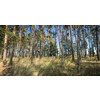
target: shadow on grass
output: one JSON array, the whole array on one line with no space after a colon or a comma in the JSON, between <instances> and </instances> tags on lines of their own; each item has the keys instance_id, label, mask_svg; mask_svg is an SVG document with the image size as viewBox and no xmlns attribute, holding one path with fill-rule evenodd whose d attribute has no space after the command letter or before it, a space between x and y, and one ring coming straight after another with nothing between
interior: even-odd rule
<instances>
[{"instance_id":1,"label":"shadow on grass","mask_svg":"<svg viewBox=\"0 0 100 100\"><path fill-rule=\"evenodd\" d=\"M49 65L44 68L40 68L38 75L41 76L76 76L77 74L77 68L69 67L65 68L67 69L62 69L61 67L61 63L53 61L49 64Z\"/></svg>"},{"instance_id":2,"label":"shadow on grass","mask_svg":"<svg viewBox=\"0 0 100 100\"><path fill-rule=\"evenodd\" d=\"M7 68L2 71L2 76L32 76L33 74L33 72L32 67L28 67L16 66L18 67L13 67Z\"/></svg>"},{"instance_id":3,"label":"shadow on grass","mask_svg":"<svg viewBox=\"0 0 100 100\"><path fill-rule=\"evenodd\" d=\"M65 69L62 69L61 66L61 62L52 60L49 65L40 64L36 65L34 63L29 65L27 68L27 66L23 66L19 64L11 67L9 68L7 68L2 71L2 75L5 76L99 76L100 74L100 63L89 63L91 62L80 63L80 73L77 72L77 60L75 60L74 64L76 65L74 66L71 64L68 63L71 61L66 60Z\"/></svg>"},{"instance_id":4,"label":"shadow on grass","mask_svg":"<svg viewBox=\"0 0 100 100\"><path fill-rule=\"evenodd\" d=\"M84 62L86 63L81 63L81 71L82 71L84 72L79 75L86 76L99 76L100 74L100 63L96 63ZM87 67L86 68L86 66L87 66Z\"/></svg>"}]
</instances>

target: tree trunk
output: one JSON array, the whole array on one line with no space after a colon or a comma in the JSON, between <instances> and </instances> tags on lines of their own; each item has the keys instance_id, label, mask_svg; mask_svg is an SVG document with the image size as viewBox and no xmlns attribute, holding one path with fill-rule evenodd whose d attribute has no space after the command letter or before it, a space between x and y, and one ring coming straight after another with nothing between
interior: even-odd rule
<instances>
[{"instance_id":1,"label":"tree trunk","mask_svg":"<svg viewBox=\"0 0 100 100\"><path fill-rule=\"evenodd\" d=\"M39 26L40 30L40 60L42 58L42 54L41 43L41 25Z\"/></svg>"},{"instance_id":2,"label":"tree trunk","mask_svg":"<svg viewBox=\"0 0 100 100\"><path fill-rule=\"evenodd\" d=\"M89 32L88 30L88 35L89 47L89 55L90 53L90 41Z\"/></svg>"},{"instance_id":3,"label":"tree trunk","mask_svg":"<svg viewBox=\"0 0 100 100\"><path fill-rule=\"evenodd\" d=\"M94 43L92 47L93 49L93 58L94 56L94 48L95 40L94 42L95 36L93 32L93 43Z\"/></svg>"},{"instance_id":4,"label":"tree trunk","mask_svg":"<svg viewBox=\"0 0 100 100\"><path fill-rule=\"evenodd\" d=\"M85 58L86 56L86 50L85 39L85 33L84 35L84 40L85 52ZM86 34L86 30L85 28L85 32Z\"/></svg>"},{"instance_id":5,"label":"tree trunk","mask_svg":"<svg viewBox=\"0 0 100 100\"><path fill-rule=\"evenodd\" d=\"M18 58L20 61L20 56L21 46L22 38L24 26L24 24L21 32L21 28L20 31L20 38L18 51ZM21 25L21 27L22 27L22 26Z\"/></svg>"},{"instance_id":6,"label":"tree trunk","mask_svg":"<svg viewBox=\"0 0 100 100\"><path fill-rule=\"evenodd\" d=\"M33 25L31 25L31 29L30 42L30 55L31 65L32 63L32 35Z\"/></svg>"},{"instance_id":7,"label":"tree trunk","mask_svg":"<svg viewBox=\"0 0 100 100\"><path fill-rule=\"evenodd\" d=\"M8 66L12 65L12 62L14 54L14 41L13 39L12 46L10 59L10 62L9 62ZM13 33L15 36L16 29L16 25L14 25L14 29Z\"/></svg>"},{"instance_id":8,"label":"tree trunk","mask_svg":"<svg viewBox=\"0 0 100 100\"><path fill-rule=\"evenodd\" d=\"M64 31L66 31L65 34L66 39L65 40L65 54L67 58L67 49L66 45L67 39L67 29Z\"/></svg>"},{"instance_id":9,"label":"tree trunk","mask_svg":"<svg viewBox=\"0 0 100 100\"><path fill-rule=\"evenodd\" d=\"M41 44L42 42L42 57L44 57L44 42L43 38L44 32L43 33L44 28L44 24L43 26L42 35L42 39Z\"/></svg>"},{"instance_id":10,"label":"tree trunk","mask_svg":"<svg viewBox=\"0 0 100 100\"><path fill-rule=\"evenodd\" d=\"M96 37L97 49L97 56L98 60L100 60L99 55L99 46L98 42L99 44L98 33L98 26L96 24Z\"/></svg>"},{"instance_id":11,"label":"tree trunk","mask_svg":"<svg viewBox=\"0 0 100 100\"><path fill-rule=\"evenodd\" d=\"M1 51L1 58L3 61L3 58L4 48L2 48Z\"/></svg>"},{"instance_id":12,"label":"tree trunk","mask_svg":"<svg viewBox=\"0 0 100 100\"><path fill-rule=\"evenodd\" d=\"M75 32L75 36L76 44L77 46L77 42L76 33L76 29ZM78 55L78 46L77 48L77 57Z\"/></svg>"},{"instance_id":13,"label":"tree trunk","mask_svg":"<svg viewBox=\"0 0 100 100\"><path fill-rule=\"evenodd\" d=\"M35 57L34 51L35 49L35 43L34 45L35 37L35 32L36 26L35 24L33 35L33 56Z\"/></svg>"},{"instance_id":14,"label":"tree trunk","mask_svg":"<svg viewBox=\"0 0 100 100\"><path fill-rule=\"evenodd\" d=\"M38 26L37 24L37 28L36 39L36 57L38 57Z\"/></svg>"},{"instance_id":15,"label":"tree trunk","mask_svg":"<svg viewBox=\"0 0 100 100\"><path fill-rule=\"evenodd\" d=\"M85 46L85 36L84 36L84 29L82 29L83 39L84 42L83 43L84 43L84 46L83 47L86 50L85 48L86 46ZM86 51L85 52L86 52ZM85 55L85 54L84 54ZM86 57L86 56L85 57Z\"/></svg>"},{"instance_id":16,"label":"tree trunk","mask_svg":"<svg viewBox=\"0 0 100 100\"><path fill-rule=\"evenodd\" d=\"M12 44L11 53L10 57L10 61L8 65L8 66L12 65L12 61L14 50L13 51L14 47L13 48L14 44L13 42Z\"/></svg>"},{"instance_id":17,"label":"tree trunk","mask_svg":"<svg viewBox=\"0 0 100 100\"><path fill-rule=\"evenodd\" d=\"M64 32L64 27L63 25L63 30L61 38L62 42L62 67L64 70L64 54L63 53L64 49L63 44L64 46L63 42ZM61 32L61 25L60 27L60 34Z\"/></svg>"},{"instance_id":18,"label":"tree trunk","mask_svg":"<svg viewBox=\"0 0 100 100\"><path fill-rule=\"evenodd\" d=\"M4 46L4 50L3 57L3 61L2 65L3 67L6 63L6 58L7 46L7 41L8 37L7 33L5 33ZM6 25L6 32L8 29L8 25Z\"/></svg>"},{"instance_id":19,"label":"tree trunk","mask_svg":"<svg viewBox=\"0 0 100 100\"><path fill-rule=\"evenodd\" d=\"M72 31L72 25L70 25L70 31L71 39L71 43L72 55L72 61L74 61L74 51L73 44Z\"/></svg>"},{"instance_id":20,"label":"tree trunk","mask_svg":"<svg viewBox=\"0 0 100 100\"><path fill-rule=\"evenodd\" d=\"M55 36L55 58L57 58L57 46L56 41L57 41L56 37L57 31L57 27L56 25Z\"/></svg>"},{"instance_id":21,"label":"tree trunk","mask_svg":"<svg viewBox=\"0 0 100 100\"><path fill-rule=\"evenodd\" d=\"M48 29L48 58L49 56L49 27Z\"/></svg>"},{"instance_id":22,"label":"tree trunk","mask_svg":"<svg viewBox=\"0 0 100 100\"><path fill-rule=\"evenodd\" d=\"M80 25L78 25L78 44L77 42L78 46L78 72L80 72Z\"/></svg>"}]
</instances>

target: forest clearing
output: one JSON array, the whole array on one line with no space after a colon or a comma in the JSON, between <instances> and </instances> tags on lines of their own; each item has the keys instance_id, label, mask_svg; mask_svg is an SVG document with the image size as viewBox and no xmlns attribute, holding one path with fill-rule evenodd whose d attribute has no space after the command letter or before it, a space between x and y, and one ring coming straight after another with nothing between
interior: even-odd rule
<instances>
[{"instance_id":1,"label":"forest clearing","mask_svg":"<svg viewBox=\"0 0 100 100\"><path fill-rule=\"evenodd\" d=\"M18 63L18 58L13 57L13 65L11 66L6 66L8 64L9 60L9 58L7 58L7 64L4 66L6 67L1 67L2 60L0 58L0 75L7 76L96 76L100 75L100 60L99 62L96 58L96 55L95 57L91 57L91 58L87 56L85 59L83 56L80 62L80 73L78 73L77 68L77 64L78 64L77 60L77 56L75 56L75 62L72 62L71 59L71 55L69 55L69 56L65 58L64 63L64 69L61 68L61 58L57 57L57 59L54 58L56 57L44 57L41 59L39 58L33 59L33 63L31 65L30 62L30 58L28 57L22 58Z\"/></svg>"},{"instance_id":2,"label":"forest clearing","mask_svg":"<svg viewBox=\"0 0 100 100\"><path fill-rule=\"evenodd\" d=\"M100 74L100 39L99 41L100 35L100 26L98 25L1 25L0 28L0 50L1 54L0 61L0 75L5 76L95 76L99 76Z\"/></svg>"}]
</instances>

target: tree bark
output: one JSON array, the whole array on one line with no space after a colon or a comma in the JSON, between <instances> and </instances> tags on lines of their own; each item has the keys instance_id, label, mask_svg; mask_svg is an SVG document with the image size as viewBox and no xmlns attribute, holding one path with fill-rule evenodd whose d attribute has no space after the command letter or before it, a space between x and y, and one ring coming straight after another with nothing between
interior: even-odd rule
<instances>
[{"instance_id":1,"label":"tree bark","mask_svg":"<svg viewBox=\"0 0 100 100\"><path fill-rule=\"evenodd\" d=\"M65 31L65 54L67 58L67 49L66 45L67 39L67 28Z\"/></svg>"},{"instance_id":2,"label":"tree bark","mask_svg":"<svg viewBox=\"0 0 100 100\"><path fill-rule=\"evenodd\" d=\"M2 65L3 67L6 63L6 58L7 46L7 41L8 37L7 33L5 33L4 46L4 50L3 57L3 61ZM8 25L6 25L6 32L8 29Z\"/></svg>"},{"instance_id":3,"label":"tree bark","mask_svg":"<svg viewBox=\"0 0 100 100\"><path fill-rule=\"evenodd\" d=\"M41 43L41 25L39 26L40 30L40 60L42 58L42 54Z\"/></svg>"},{"instance_id":4,"label":"tree bark","mask_svg":"<svg viewBox=\"0 0 100 100\"><path fill-rule=\"evenodd\" d=\"M74 61L74 51L73 44L72 31L72 25L70 25L70 31L71 39L71 43L72 55L72 61Z\"/></svg>"},{"instance_id":5,"label":"tree bark","mask_svg":"<svg viewBox=\"0 0 100 100\"><path fill-rule=\"evenodd\" d=\"M31 30L30 43L30 55L31 65L32 63L32 35L33 25L31 25Z\"/></svg>"},{"instance_id":6,"label":"tree bark","mask_svg":"<svg viewBox=\"0 0 100 100\"><path fill-rule=\"evenodd\" d=\"M38 26L37 24L37 29L36 40L36 57L38 57Z\"/></svg>"},{"instance_id":7,"label":"tree bark","mask_svg":"<svg viewBox=\"0 0 100 100\"><path fill-rule=\"evenodd\" d=\"M18 51L18 58L20 61L20 55L21 47L22 37L24 28L24 24L21 32L21 28L20 31L20 38ZM21 25L21 27L22 27L22 26Z\"/></svg>"},{"instance_id":8,"label":"tree bark","mask_svg":"<svg viewBox=\"0 0 100 100\"><path fill-rule=\"evenodd\" d=\"M75 36L76 44L77 46L77 42L76 33L76 29L75 32ZM78 55L78 46L77 48L77 57Z\"/></svg>"},{"instance_id":9,"label":"tree bark","mask_svg":"<svg viewBox=\"0 0 100 100\"><path fill-rule=\"evenodd\" d=\"M48 58L49 56L49 27L48 29Z\"/></svg>"},{"instance_id":10,"label":"tree bark","mask_svg":"<svg viewBox=\"0 0 100 100\"><path fill-rule=\"evenodd\" d=\"M33 35L33 56L35 57L34 51L35 49L35 43L34 45L35 37L35 32L36 26L35 24Z\"/></svg>"},{"instance_id":11,"label":"tree bark","mask_svg":"<svg viewBox=\"0 0 100 100\"><path fill-rule=\"evenodd\" d=\"M64 46L63 42L64 32L64 27L63 25L63 30L61 38L62 42L62 67L64 70L64 54L63 53L64 49L63 44ZM61 32L61 25L60 27L60 34Z\"/></svg>"},{"instance_id":12,"label":"tree bark","mask_svg":"<svg viewBox=\"0 0 100 100\"><path fill-rule=\"evenodd\" d=\"M42 33L42 42L41 40L42 46L42 57L44 57L44 42L43 38L44 32L43 33L44 28L44 24L43 26Z\"/></svg>"},{"instance_id":13,"label":"tree bark","mask_svg":"<svg viewBox=\"0 0 100 100\"><path fill-rule=\"evenodd\" d=\"M55 58L57 58L57 45L56 41L57 41L56 37L57 31L57 27L56 25L55 34Z\"/></svg>"},{"instance_id":14,"label":"tree bark","mask_svg":"<svg viewBox=\"0 0 100 100\"><path fill-rule=\"evenodd\" d=\"M98 60L100 60L99 53L99 46L98 42L99 44L98 33L98 26L96 24L96 38L97 50L97 56Z\"/></svg>"},{"instance_id":15,"label":"tree bark","mask_svg":"<svg viewBox=\"0 0 100 100\"><path fill-rule=\"evenodd\" d=\"M8 66L12 65L13 56L14 54L14 41L13 39L12 46L10 58L10 61L8 65ZM16 29L16 25L14 25L14 29L13 33L15 36Z\"/></svg>"},{"instance_id":16,"label":"tree bark","mask_svg":"<svg viewBox=\"0 0 100 100\"><path fill-rule=\"evenodd\" d=\"M78 72L80 72L80 25L78 25L78 44L77 42L78 46Z\"/></svg>"}]
</instances>

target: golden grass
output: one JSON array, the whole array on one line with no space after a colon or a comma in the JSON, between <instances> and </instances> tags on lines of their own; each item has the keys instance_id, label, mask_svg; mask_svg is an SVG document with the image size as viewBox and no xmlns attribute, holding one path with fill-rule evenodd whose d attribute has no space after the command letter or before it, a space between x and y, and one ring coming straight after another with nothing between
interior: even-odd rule
<instances>
[{"instance_id":1,"label":"golden grass","mask_svg":"<svg viewBox=\"0 0 100 100\"><path fill-rule=\"evenodd\" d=\"M80 63L80 67L81 69L79 74L77 71L77 66L78 66L77 64L78 60L77 62L77 57L75 54L75 62L72 62L72 56L70 55L64 59L64 69L61 68L61 58L57 57L58 58L52 57L43 57L42 59L38 58L34 58L33 61L32 65L29 57L20 58L20 60L19 62L17 57L15 58L14 56L13 61L13 65L3 71L3 75L20 76L75 76L80 75L78 76L82 75L84 76L91 75L89 76L96 75L100 75L100 61L97 61L97 57L95 56L96 57L91 57L91 58L87 56L86 58L82 57ZM9 58L7 58L7 65L9 62Z\"/></svg>"}]
</instances>

